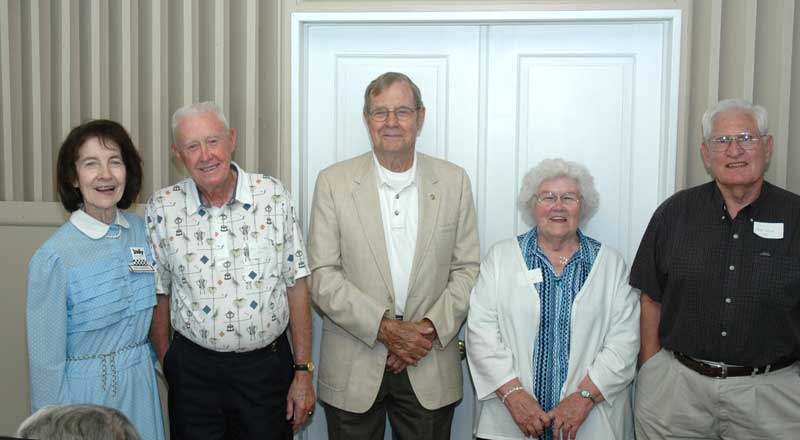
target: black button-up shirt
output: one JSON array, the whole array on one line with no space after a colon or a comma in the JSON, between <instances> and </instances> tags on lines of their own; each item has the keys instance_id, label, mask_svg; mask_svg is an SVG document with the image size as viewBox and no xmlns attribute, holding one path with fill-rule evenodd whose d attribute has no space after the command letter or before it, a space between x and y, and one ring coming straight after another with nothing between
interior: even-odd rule
<instances>
[{"instance_id":1,"label":"black button-up shirt","mask_svg":"<svg viewBox=\"0 0 800 440\"><path fill-rule=\"evenodd\" d=\"M731 219L716 183L712 182L676 193L663 203L653 215L641 243L631 269L630 284L661 304L659 335L662 346L697 358L739 365L754 366L769 364L783 357L800 358L800 196L764 182L760 196Z\"/></svg>"}]
</instances>

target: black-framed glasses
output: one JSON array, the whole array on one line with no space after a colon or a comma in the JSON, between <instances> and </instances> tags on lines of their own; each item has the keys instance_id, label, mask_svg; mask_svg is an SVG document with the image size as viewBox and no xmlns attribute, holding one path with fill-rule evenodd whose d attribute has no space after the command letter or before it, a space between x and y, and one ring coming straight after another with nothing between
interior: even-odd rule
<instances>
[{"instance_id":1,"label":"black-framed glasses","mask_svg":"<svg viewBox=\"0 0 800 440\"><path fill-rule=\"evenodd\" d=\"M559 199L564 206L572 207L576 206L580 200L580 195L570 192L565 193L561 194L557 194L552 192L544 192L536 195L536 200L541 204L547 206L554 206Z\"/></svg>"},{"instance_id":2,"label":"black-framed glasses","mask_svg":"<svg viewBox=\"0 0 800 440\"><path fill-rule=\"evenodd\" d=\"M722 152L728 149L732 142L736 142L737 145L746 150L751 150L757 147L762 138L766 136L755 136L745 132L733 135L722 135L708 140L707 144L712 151L717 152Z\"/></svg>"},{"instance_id":3,"label":"black-framed glasses","mask_svg":"<svg viewBox=\"0 0 800 440\"><path fill-rule=\"evenodd\" d=\"M408 107L403 106L392 110L384 108L377 108L368 112L369 117L374 121L381 122L386 121L392 112L398 120L403 121L411 119L418 110Z\"/></svg>"}]
</instances>

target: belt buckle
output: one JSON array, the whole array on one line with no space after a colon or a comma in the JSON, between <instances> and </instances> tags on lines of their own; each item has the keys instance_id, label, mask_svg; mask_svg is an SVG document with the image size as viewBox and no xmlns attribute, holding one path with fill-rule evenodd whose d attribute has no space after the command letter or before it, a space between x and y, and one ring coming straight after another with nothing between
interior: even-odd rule
<instances>
[{"instance_id":1,"label":"belt buckle","mask_svg":"<svg viewBox=\"0 0 800 440\"><path fill-rule=\"evenodd\" d=\"M721 363L719 367L720 369L721 367L721 374L717 377L721 379L726 379L728 376L728 367L726 364L722 363Z\"/></svg>"}]
</instances>

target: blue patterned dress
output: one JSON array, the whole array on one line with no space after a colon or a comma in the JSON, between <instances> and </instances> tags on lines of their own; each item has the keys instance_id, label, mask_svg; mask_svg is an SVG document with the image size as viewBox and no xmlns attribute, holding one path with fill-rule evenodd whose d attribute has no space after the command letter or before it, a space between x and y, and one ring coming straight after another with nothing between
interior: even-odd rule
<instances>
[{"instance_id":1,"label":"blue patterned dress","mask_svg":"<svg viewBox=\"0 0 800 440\"><path fill-rule=\"evenodd\" d=\"M145 440L164 440L162 415L154 366L155 356L147 339L155 301L154 273L131 272L129 265L133 258L131 249L143 249L148 263L153 261L148 244L143 221L134 215L118 212L116 223L107 226L77 210L68 222L58 229L34 255L29 266L27 305L27 327L32 406L33 412L46 405L74 403L88 403L114 407L129 417Z\"/></svg>"},{"instance_id":2,"label":"blue patterned dress","mask_svg":"<svg viewBox=\"0 0 800 440\"><path fill-rule=\"evenodd\" d=\"M539 294L541 314L538 335L534 349L533 362L534 393L543 411L551 411L560 401L561 392L567 377L570 348L571 318L572 304L590 272L601 246L599 242L584 235L578 229L579 249L567 263L560 275L556 275L554 269L546 256L537 244L537 230L535 226L527 233L517 237L522 255L529 270L540 269L542 274L542 281L535 286ZM549 440L553 438L553 431L548 427L539 439Z\"/></svg>"}]
</instances>

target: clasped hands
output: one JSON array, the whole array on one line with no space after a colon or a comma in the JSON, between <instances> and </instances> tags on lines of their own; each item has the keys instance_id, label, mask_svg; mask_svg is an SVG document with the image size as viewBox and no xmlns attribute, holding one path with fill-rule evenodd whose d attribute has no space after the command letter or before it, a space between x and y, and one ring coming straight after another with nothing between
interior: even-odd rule
<instances>
[{"instance_id":1,"label":"clasped hands","mask_svg":"<svg viewBox=\"0 0 800 440\"><path fill-rule=\"evenodd\" d=\"M436 330L430 320L426 319L417 322L395 320L383 318L380 324L377 339L387 347L389 351L387 358L386 369L395 374L401 373L408 365L416 365L419 360L426 356L433 347L433 342L437 336Z\"/></svg>"},{"instance_id":2,"label":"clasped hands","mask_svg":"<svg viewBox=\"0 0 800 440\"><path fill-rule=\"evenodd\" d=\"M577 432L593 407L591 401L582 397L577 392L567 396L554 408L548 412L544 412L534 397L525 391L521 391L508 395L505 404L517 425L525 436L537 437L541 436L545 428L551 427L555 438L560 438L566 440L572 440L577 438Z\"/></svg>"}]
</instances>

